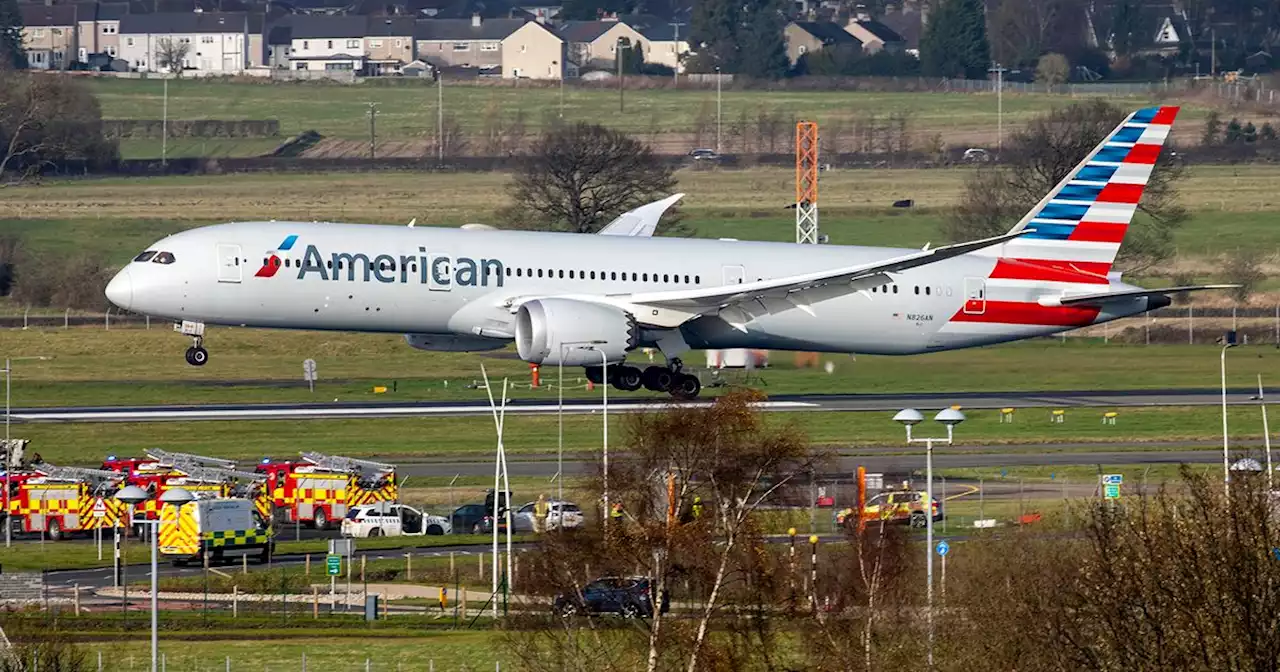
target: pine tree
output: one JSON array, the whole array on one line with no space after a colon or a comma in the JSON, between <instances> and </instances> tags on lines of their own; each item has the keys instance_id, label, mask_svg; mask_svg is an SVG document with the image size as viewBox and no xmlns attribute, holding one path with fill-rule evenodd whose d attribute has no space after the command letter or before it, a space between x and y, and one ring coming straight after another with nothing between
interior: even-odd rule
<instances>
[{"instance_id":1,"label":"pine tree","mask_svg":"<svg viewBox=\"0 0 1280 672\"><path fill-rule=\"evenodd\" d=\"M22 32L23 24L17 0L0 0L0 68L9 67L17 69L25 69L29 66L23 44Z\"/></svg>"},{"instance_id":2,"label":"pine tree","mask_svg":"<svg viewBox=\"0 0 1280 672\"><path fill-rule=\"evenodd\" d=\"M769 79L784 77L789 67L783 33L785 23L782 0L700 0L695 3L691 24L690 43L704 45L689 62L690 69L696 72L713 72L718 65L722 72Z\"/></svg>"},{"instance_id":3,"label":"pine tree","mask_svg":"<svg viewBox=\"0 0 1280 672\"><path fill-rule=\"evenodd\" d=\"M752 10L745 26L740 27L737 38L739 45L750 45L740 52L740 60L737 72L746 76L764 79L779 79L787 75L790 65L786 52L783 32L785 25L780 4L777 0L763 0L752 4Z\"/></svg>"},{"instance_id":4,"label":"pine tree","mask_svg":"<svg viewBox=\"0 0 1280 672\"><path fill-rule=\"evenodd\" d=\"M990 66L990 52L982 0L943 0L935 13L931 16L925 33L921 40L921 64L923 73L928 76L956 78L984 79Z\"/></svg>"}]
</instances>

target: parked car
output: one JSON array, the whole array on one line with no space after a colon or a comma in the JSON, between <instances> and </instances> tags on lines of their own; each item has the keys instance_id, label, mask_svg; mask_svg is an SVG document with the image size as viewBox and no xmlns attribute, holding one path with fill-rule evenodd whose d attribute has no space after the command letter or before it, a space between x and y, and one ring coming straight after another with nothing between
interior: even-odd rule
<instances>
[{"instance_id":1,"label":"parked car","mask_svg":"<svg viewBox=\"0 0 1280 672\"><path fill-rule=\"evenodd\" d=\"M719 153L714 150L705 148L698 148L690 151L688 155L690 157L696 162L707 161L711 162L718 161L721 157Z\"/></svg>"},{"instance_id":2,"label":"parked car","mask_svg":"<svg viewBox=\"0 0 1280 672\"><path fill-rule=\"evenodd\" d=\"M478 524L485 518L486 508L484 504L477 503L463 505L454 510L451 516L452 529L462 533L479 533Z\"/></svg>"},{"instance_id":3,"label":"parked car","mask_svg":"<svg viewBox=\"0 0 1280 672\"><path fill-rule=\"evenodd\" d=\"M963 154L963 160L967 162L978 163L982 163L991 162L992 158L991 154L986 149L980 148L968 148Z\"/></svg>"},{"instance_id":4,"label":"parked car","mask_svg":"<svg viewBox=\"0 0 1280 672\"><path fill-rule=\"evenodd\" d=\"M561 594L556 597L552 605L557 613L566 616L578 613L616 613L626 617L651 617L654 613L650 578L645 577L602 577L586 585L580 594ZM664 594L661 601L661 611L666 614L669 610L669 598Z\"/></svg>"},{"instance_id":5,"label":"parked car","mask_svg":"<svg viewBox=\"0 0 1280 672\"><path fill-rule=\"evenodd\" d=\"M532 515L527 516L523 516L513 510L512 515L512 532L516 534L534 532L534 523ZM486 515L473 527L473 533L482 534L487 534L493 532L493 521L491 517ZM506 528L506 517L504 512L498 515L498 527L499 531L505 532Z\"/></svg>"},{"instance_id":6,"label":"parked car","mask_svg":"<svg viewBox=\"0 0 1280 672\"><path fill-rule=\"evenodd\" d=\"M389 502L382 502L374 504L352 507L341 523L341 534L345 537L359 537L441 535L450 533L452 529L450 520L442 516L426 514L410 506Z\"/></svg>"},{"instance_id":7,"label":"parked car","mask_svg":"<svg viewBox=\"0 0 1280 672\"><path fill-rule=\"evenodd\" d=\"M556 529L562 527L567 530L579 527L583 522L583 515L579 506L571 502L555 500L548 500L547 529ZM529 519L529 529L533 528L535 506L537 502L529 502L515 512L515 516Z\"/></svg>"}]
</instances>

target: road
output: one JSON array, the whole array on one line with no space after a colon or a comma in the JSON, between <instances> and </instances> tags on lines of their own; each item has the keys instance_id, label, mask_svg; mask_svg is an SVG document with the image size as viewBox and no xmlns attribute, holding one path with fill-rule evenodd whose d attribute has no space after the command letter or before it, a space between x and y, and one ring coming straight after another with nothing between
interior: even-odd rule
<instances>
[{"instance_id":1,"label":"road","mask_svg":"<svg viewBox=\"0 0 1280 672\"><path fill-rule=\"evenodd\" d=\"M889 412L908 407L939 408L957 404L969 409L1030 408L1196 406L1222 404L1221 389L1104 390L885 394L839 394L775 395L762 405L768 411L866 411ZM288 403L78 407L14 408L11 418L17 422L109 422L404 417L485 415L491 412L486 400L458 401ZM559 412L558 403L528 399L509 401L507 413L526 415L550 415ZM633 412L663 407L662 399L620 397L609 401L610 412ZM594 400L568 398L564 403L564 413L587 414L601 412L602 404ZM1228 405L1256 404L1257 389L1228 389ZM1280 388L1267 391L1280 396Z\"/></svg>"}]
</instances>

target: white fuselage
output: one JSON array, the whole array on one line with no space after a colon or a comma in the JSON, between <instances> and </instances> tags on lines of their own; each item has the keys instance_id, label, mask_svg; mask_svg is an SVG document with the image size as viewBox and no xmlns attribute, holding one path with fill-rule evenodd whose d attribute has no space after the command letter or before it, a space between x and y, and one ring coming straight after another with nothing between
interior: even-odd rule
<instances>
[{"instance_id":1,"label":"white fuselage","mask_svg":"<svg viewBox=\"0 0 1280 672\"><path fill-rule=\"evenodd\" d=\"M602 296L711 287L778 278L887 259L914 251L903 249L696 239L604 236L557 233L291 222L249 222L207 226L166 237L149 249L173 254L173 262L134 261L108 287L110 300L128 310L176 320L257 327L453 335L504 340L512 333L513 302L530 295ZM714 314L692 319L678 329L691 348L745 347L854 353L907 354L980 345L1048 334L1147 311L1147 298L1108 304L1106 309L1040 308L1036 301L1080 289L1102 291L1124 286L1103 280L1101 285L991 278L1000 255L997 247L895 274L894 283L814 303L809 311L789 310L760 315L739 330ZM645 330L644 345L655 345L663 330Z\"/></svg>"}]
</instances>

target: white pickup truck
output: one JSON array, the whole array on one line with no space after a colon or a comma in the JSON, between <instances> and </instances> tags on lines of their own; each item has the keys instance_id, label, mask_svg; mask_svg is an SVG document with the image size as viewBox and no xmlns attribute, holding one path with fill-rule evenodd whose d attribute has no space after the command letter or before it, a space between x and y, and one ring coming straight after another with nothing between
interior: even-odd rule
<instances>
[{"instance_id":1,"label":"white pickup truck","mask_svg":"<svg viewBox=\"0 0 1280 672\"><path fill-rule=\"evenodd\" d=\"M345 537L410 536L429 535L442 535L451 533L451 524L448 518L424 513L412 507L394 502L381 502L373 504L352 507L341 523L341 534Z\"/></svg>"}]
</instances>

